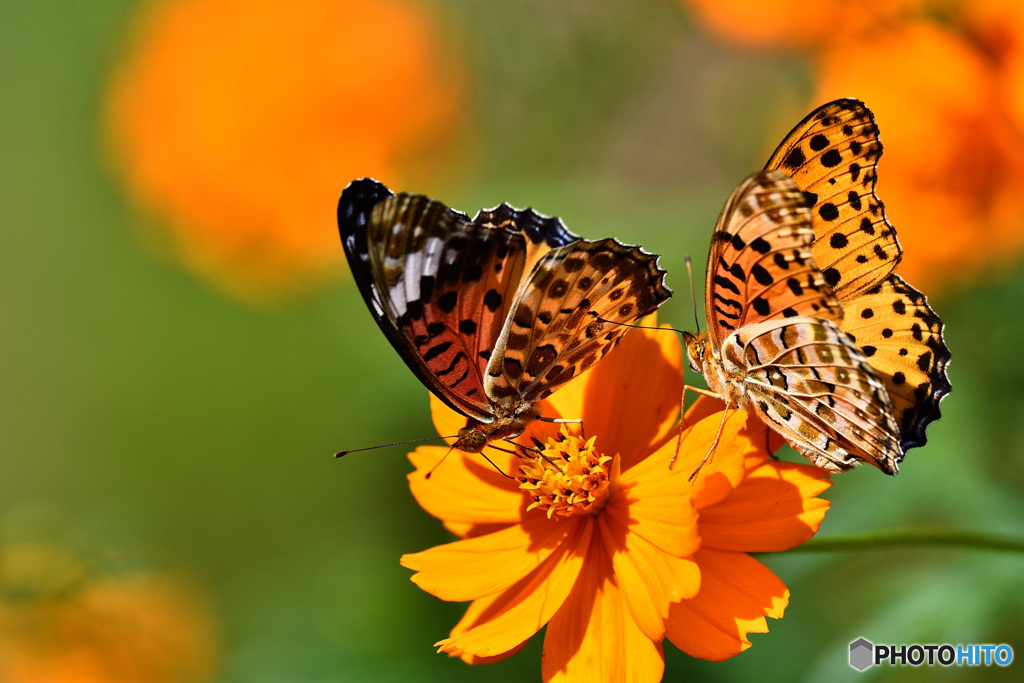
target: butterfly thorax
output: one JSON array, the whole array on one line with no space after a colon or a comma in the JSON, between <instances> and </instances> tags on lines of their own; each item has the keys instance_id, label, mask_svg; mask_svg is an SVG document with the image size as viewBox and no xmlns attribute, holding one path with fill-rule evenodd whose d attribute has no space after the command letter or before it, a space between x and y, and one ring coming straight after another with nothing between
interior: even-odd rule
<instances>
[{"instance_id":1,"label":"butterfly thorax","mask_svg":"<svg viewBox=\"0 0 1024 683\"><path fill-rule=\"evenodd\" d=\"M527 424L538 417L536 410L531 406L523 405L518 407L518 412L512 410L507 412L501 407L496 408L496 418L490 422L482 422L471 418L467 419L466 427L459 430L457 439L453 448L470 453L479 453L491 441L514 438L523 433Z\"/></svg>"},{"instance_id":2,"label":"butterfly thorax","mask_svg":"<svg viewBox=\"0 0 1024 683\"><path fill-rule=\"evenodd\" d=\"M743 407L744 394L743 381L746 373L742 363L732 362L725 362L715 354L709 344L707 332L699 332L695 334L684 332L684 337L689 365L693 370L703 374L710 390L719 395L731 405L737 407ZM734 347L725 343L722 350L736 353Z\"/></svg>"}]
</instances>

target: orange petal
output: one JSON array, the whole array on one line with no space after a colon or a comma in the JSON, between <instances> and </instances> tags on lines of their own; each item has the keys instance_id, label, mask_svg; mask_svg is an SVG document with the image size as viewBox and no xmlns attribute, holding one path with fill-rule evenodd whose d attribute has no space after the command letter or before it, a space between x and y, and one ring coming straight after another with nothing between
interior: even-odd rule
<instances>
[{"instance_id":1,"label":"orange petal","mask_svg":"<svg viewBox=\"0 0 1024 683\"><path fill-rule=\"evenodd\" d=\"M583 419L586 435L597 434L596 448L609 455L619 454L622 459L622 470L626 471L663 442L676 422L681 392L681 353L677 335L667 329L653 330L633 329L624 336L619 346L590 371L591 378L586 388ZM643 324L653 324L651 315Z\"/></svg>"},{"instance_id":2,"label":"orange petal","mask_svg":"<svg viewBox=\"0 0 1024 683\"><path fill-rule=\"evenodd\" d=\"M466 426L467 422L467 418L451 408L433 394L429 394L431 416L438 434L444 437L453 437L457 435L458 431ZM454 443L454 438L445 439L449 444Z\"/></svg>"},{"instance_id":3,"label":"orange petal","mask_svg":"<svg viewBox=\"0 0 1024 683\"><path fill-rule=\"evenodd\" d=\"M422 507L430 514L446 522L467 523L511 523L520 521L525 500L515 482L505 477L479 455L452 451L441 465L437 466L449 449L435 446L421 446L408 455L416 470L408 475L411 492ZM424 476L436 466L429 480Z\"/></svg>"},{"instance_id":4,"label":"orange petal","mask_svg":"<svg viewBox=\"0 0 1024 683\"><path fill-rule=\"evenodd\" d=\"M825 500L815 497L831 486L827 474L819 468L808 465L770 461L749 472L747 477L728 498L701 511L698 528L702 538L702 547L741 552L782 551L805 542L816 533L830 504Z\"/></svg>"},{"instance_id":5,"label":"orange petal","mask_svg":"<svg viewBox=\"0 0 1024 683\"><path fill-rule=\"evenodd\" d=\"M599 517L599 527L604 546L611 558L616 581L624 593L630 614L644 635L655 641L661 641L664 636L664 623L671 603L680 599L692 597L699 591L700 577L699 569L694 561L669 555L606 515Z\"/></svg>"},{"instance_id":6,"label":"orange petal","mask_svg":"<svg viewBox=\"0 0 1024 683\"><path fill-rule=\"evenodd\" d=\"M591 552L571 594L551 620L546 631L542 664L542 678L547 683L610 681L659 682L664 672L664 658L661 643L650 640L637 626L629 612L622 590L614 584L610 562L599 548Z\"/></svg>"},{"instance_id":7,"label":"orange petal","mask_svg":"<svg viewBox=\"0 0 1024 683\"><path fill-rule=\"evenodd\" d=\"M593 524L575 525L576 531L538 570L505 591L474 601L448 638L435 644L442 651L462 656L497 657L514 650L546 624L568 596L584 564L593 533Z\"/></svg>"},{"instance_id":8,"label":"orange petal","mask_svg":"<svg viewBox=\"0 0 1024 683\"><path fill-rule=\"evenodd\" d=\"M492 664L503 660L519 652L525 646L529 639L527 639L515 647L501 654L490 656L481 656L469 654L464 654L458 655L463 662L470 665L481 665ZM449 656L456 656L454 653Z\"/></svg>"},{"instance_id":9,"label":"orange petal","mask_svg":"<svg viewBox=\"0 0 1024 683\"><path fill-rule=\"evenodd\" d=\"M614 495L601 515L611 517L624 527L642 537L663 551L677 557L689 556L700 546L700 540L696 523L697 517L691 501L692 487L686 472L680 469L669 470L667 466L675 444L669 443L621 476L618 490Z\"/></svg>"},{"instance_id":10,"label":"orange petal","mask_svg":"<svg viewBox=\"0 0 1024 683\"><path fill-rule=\"evenodd\" d=\"M417 572L411 579L422 589L444 600L455 601L473 600L505 590L539 567L563 542L572 538L581 520L577 518L549 520L542 514L529 516L523 524L513 526L482 536L464 539L416 553L403 555L401 559L402 565Z\"/></svg>"},{"instance_id":11,"label":"orange petal","mask_svg":"<svg viewBox=\"0 0 1024 683\"><path fill-rule=\"evenodd\" d=\"M725 407L725 402L719 399L713 398L703 395L698 395L698 397L686 411L686 420L687 424L693 424L713 414L720 413Z\"/></svg>"},{"instance_id":12,"label":"orange petal","mask_svg":"<svg viewBox=\"0 0 1024 683\"><path fill-rule=\"evenodd\" d=\"M456 536L464 538L472 538L482 536L500 531L511 525L508 523L491 523L473 524L445 522L444 527ZM516 524L520 523L517 520Z\"/></svg>"},{"instance_id":13,"label":"orange petal","mask_svg":"<svg viewBox=\"0 0 1024 683\"><path fill-rule=\"evenodd\" d=\"M726 552L702 548L695 556L701 571L701 588L695 598L672 604L666 628L666 636L676 647L692 656L713 661L723 661L750 647L749 633L768 631L765 616L781 618L789 597L789 590L774 574L758 561L743 553Z\"/></svg>"},{"instance_id":14,"label":"orange petal","mask_svg":"<svg viewBox=\"0 0 1024 683\"><path fill-rule=\"evenodd\" d=\"M694 507L699 510L724 498L741 482L745 473L744 460L747 454L757 447L739 432L746 427L747 415L744 411L730 409L727 416L720 412L705 417L684 431L677 461L674 467L688 477L700 466L700 470L692 481ZM708 454L721 428L721 437L714 451ZM673 451L676 445L672 442Z\"/></svg>"}]
</instances>

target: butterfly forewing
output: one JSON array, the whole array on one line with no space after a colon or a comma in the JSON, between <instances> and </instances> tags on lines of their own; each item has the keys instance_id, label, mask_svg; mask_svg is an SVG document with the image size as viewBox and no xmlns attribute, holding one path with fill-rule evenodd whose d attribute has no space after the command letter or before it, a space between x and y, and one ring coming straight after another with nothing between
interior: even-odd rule
<instances>
[{"instance_id":1,"label":"butterfly forewing","mask_svg":"<svg viewBox=\"0 0 1024 683\"><path fill-rule=\"evenodd\" d=\"M883 150L873 115L862 102L852 99L842 99L823 105L810 114L793 129L774 153L765 168L780 170L792 177L807 199L813 216L815 237L813 248L814 257L824 276L841 300L878 285L891 273L900 260L901 250L895 232L885 216L884 206L875 193L878 160Z\"/></svg>"},{"instance_id":2,"label":"butterfly forewing","mask_svg":"<svg viewBox=\"0 0 1024 683\"><path fill-rule=\"evenodd\" d=\"M778 171L763 171L748 178L732 193L721 214L713 234L707 268L705 307L712 347L717 348L732 331L757 322L805 315L838 320L842 310L811 258L812 224L803 197L792 180Z\"/></svg>"},{"instance_id":3,"label":"butterfly forewing","mask_svg":"<svg viewBox=\"0 0 1024 683\"><path fill-rule=\"evenodd\" d=\"M561 385L586 370L613 348L629 329L628 324L652 312L672 294L663 283L664 272L657 265L657 257L638 248L607 239L594 242L582 241L551 250L539 259L519 292L488 369L485 387L489 395L499 404L517 400L529 403L545 398Z\"/></svg>"},{"instance_id":4,"label":"butterfly forewing","mask_svg":"<svg viewBox=\"0 0 1024 683\"><path fill-rule=\"evenodd\" d=\"M362 213L368 214L361 230L352 225L347 232L363 235L346 241L346 226L342 224L342 235L350 263L366 263L370 278L368 283L357 277L361 289L368 289L377 306L371 305L371 312L408 366L436 395L460 413L484 422L491 420L491 405L483 390L484 371L521 277L527 248L523 236L511 230L488 228L470 222L464 215L420 195L402 194L383 198ZM343 194L338 213L359 215L361 211L344 209L359 201L352 184ZM365 239L366 257L347 247ZM369 193L371 198L383 193Z\"/></svg>"},{"instance_id":5,"label":"butterfly forewing","mask_svg":"<svg viewBox=\"0 0 1024 683\"><path fill-rule=\"evenodd\" d=\"M943 322L928 305L925 296L894 274L889 276L883 283L857 297L845 306L844 331L851 335L883 382L891 400L903 450L924 445L926 425L940 417L939 401L951 390L945 369L950 359L950 353L942 338Z\"/></svg>"},{"instance_id":6,"label":"butterfly forewing","mask_svg":"<svg viewBox=\"0 0 1024 683\"><path fill-rule=\"evenodd\" d=\"M902 454L896 437L897 431L886 390L859 348L830 321L801 317L785 321L770 321L746 327L727 339L724 354L727 372L733 369L745 372L744 384L751 404L788 439L794 447L817 464L833 471L849 469L859 460L871 462L887 473L894 474Z\"/></svg>"}]
</instances>

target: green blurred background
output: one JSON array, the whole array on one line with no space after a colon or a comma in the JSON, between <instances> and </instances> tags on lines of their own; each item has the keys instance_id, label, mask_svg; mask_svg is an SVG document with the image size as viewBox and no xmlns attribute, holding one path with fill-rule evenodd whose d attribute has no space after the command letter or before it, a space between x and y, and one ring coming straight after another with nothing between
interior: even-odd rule
<instances>
[{"instance_id":1,"label":"green blurred background","mask_svg":"<svg viewBox=\"0 0 1024 683\"><path fill-rule=\"evenodd\" d=\"M541 638L507 661L479 669L432 652L465 608L439 601L415 587L397 558L452 538L414 503L404 479L410 467L400 446L333 461L336 450L432 434L426 393L380 334L347 276L292 303L261 307L239 303L140 245L139 230L153 220L133 209L103 147L100 98L135 8L131 1L0 3L0 536L0 552L27 544L49 544L88 564L98 557L136 558L146 567L177 576L201 596L217 633L213 681L537 680ZM561 216L572 230L592 239L612 235L660 254L676 296L663 309L662 319L687 328L692 320L683 256L702 264L717 211L738 180L761 166L776 142L810 109L811 74L799 58L734 49L704 34L681 5L667 1L474 3L451 0L432 4L467 70L465 149L439 159L443 172L431 175L422 159L406 190L427 193L468 212L505 201ZM861 635L876 643L1008 642L1024 656L1024 560L1018 555L957 549L917 548L856 553L762 556L793 592L786 614L744 654L722 664L694 660L666 644L666 680L707 679L864 680L886 678L986 680L1016 670L872 670L860 675L846 665L848 644ZM947 324L953 391L924 449L912 451L895 479L866 467L836 478L821 537L926 525L1020 535L1024 533L1024 357L1024 269L981 283L957 281L930 299Z\"/></svg>"}]
</instances>

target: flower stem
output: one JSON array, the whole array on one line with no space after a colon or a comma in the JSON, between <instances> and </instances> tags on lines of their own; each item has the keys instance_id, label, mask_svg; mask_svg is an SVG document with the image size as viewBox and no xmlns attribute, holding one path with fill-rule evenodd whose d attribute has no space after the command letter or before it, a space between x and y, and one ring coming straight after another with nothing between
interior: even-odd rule
<instances>
[{"instance_id":1,"label":"flower stem","mask_svg":"<svg viewBox=\"0 0 1024 683\"><path fill-rule=\"evenodd\" d=\"M815 538L801 545L792 548L787 552L819 552L877 550L918 546L940 546L1024 553L1024 539L1001 536L977 532L934 528L919 528L917 529L888 530L856 535L827 538Z\"/></svg>"}]
</instances>

